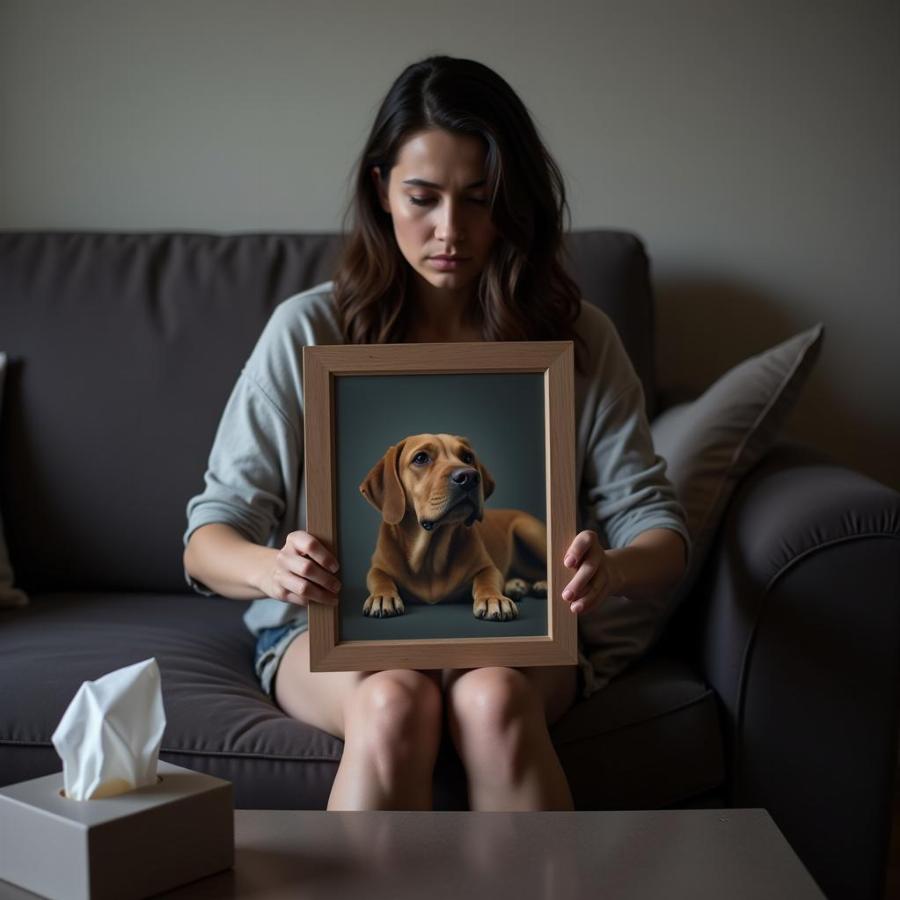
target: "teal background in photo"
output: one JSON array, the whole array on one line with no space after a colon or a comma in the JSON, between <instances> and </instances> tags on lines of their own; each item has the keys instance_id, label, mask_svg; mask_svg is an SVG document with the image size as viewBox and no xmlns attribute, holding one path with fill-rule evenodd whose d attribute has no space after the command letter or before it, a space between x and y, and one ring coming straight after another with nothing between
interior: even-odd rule
<instances>
[{"instance_id":1,"label":"teal background in photo","mask_svg":"<svg viewBox=\"0 0 900 900\"><path fill-rule=\"evenodd\" d=\"M479 373L475 374L334 375L338 553L342 586L340 613L341 640L547 636L547 599L527 597L518 602L519 617L505 622L479 620L473 616L471 596L465 602L428 604L420 601L407 602L404 615L381 619L364 616L361 609L368 595L366 580L382 517L364 498L358 488L387 449L407 436L424 432L457 434L466 437L497 484L494 493L486 500L485 508L521 508L546 522L546 493L544 373Z\"/></svg>"}]
</instances>

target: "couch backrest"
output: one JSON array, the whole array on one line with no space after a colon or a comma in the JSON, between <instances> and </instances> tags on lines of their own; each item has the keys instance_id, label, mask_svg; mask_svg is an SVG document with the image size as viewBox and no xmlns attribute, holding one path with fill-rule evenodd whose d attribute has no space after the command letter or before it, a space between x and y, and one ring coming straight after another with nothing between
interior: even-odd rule
<instances>
[{"instance_id":1,"label":"couch backrest","mask_svg":"<svg viewBox=\"0 0 900 900\"><path fill-rule=\"evenodd\" d=\"M330 278L340 238L337 234L250 234L1 232L0 237L0 350L10 355L0 429L0 503L17 584L28 591L93 590L185 592L181 545L187 500L202 489L209 450L226 400L272 309L286 297ZM640 240L625 232L598 230L568 234L572 273L587 299L609 312L643 381L651 417L656 403L653 373L653 313L647 260Z\"/></svg>"}]
</instances>

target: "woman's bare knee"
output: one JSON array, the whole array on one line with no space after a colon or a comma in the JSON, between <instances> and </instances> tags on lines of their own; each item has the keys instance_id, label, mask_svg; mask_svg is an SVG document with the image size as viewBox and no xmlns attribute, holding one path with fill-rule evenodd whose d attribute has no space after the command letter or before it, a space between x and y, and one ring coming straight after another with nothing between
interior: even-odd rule
<instances>
[{"instance_id":1,"label":"woman's bare knee","mask_svg":"<svg viewBox=\"0 0 900 900\"><path fill-rule=\"evenodd\" d=\"M439 730L441 713L440 671L392 670L385 672L311 672L309 665L309 632L303 632L289 644L276 673L273 694L280 708L290 716L327 732L342 740L346 740L349 727L349 717L356 715L365 721L369 705L357 702L361 699L381 700L386 709L395 710L402 708L403 698L398 701L396 694L403 692L409 695L409 701L424 724L436 718L435 728ZM376 679L375 686L385 685L384 690L375 691L371 698L368 690L360 695L360 690L371 677ZM399 685L399 691L390 690L391 685Z\"/></svg>"},{"instance_id":2,"label":"woman's bare knee","mask_svg":"<svg viewBox=\"0 0 900 900\"><path fill-rule=\"evenodd\" d=\"M369 674L347 698L344 714L347 741L360 744L389 766L394 764L407 765L417 760L432 760L437 751L442 719L442 701L441 690L435 678L414 670L390 670Z\"/></svg>"}]
</instances>

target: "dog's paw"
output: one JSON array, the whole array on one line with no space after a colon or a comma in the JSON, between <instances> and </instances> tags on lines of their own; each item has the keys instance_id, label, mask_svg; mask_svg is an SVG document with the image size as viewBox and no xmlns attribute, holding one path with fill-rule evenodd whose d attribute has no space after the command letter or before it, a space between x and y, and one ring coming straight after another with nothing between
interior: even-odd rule
<instances>
[{"instance_id":1,"label":"dog's paw","mask_svg":"<svg viewBox=\"0 0 900 900\"><path fill-rule=\"evenodd\" d=\"M478 618L499 621L506 621L518 617L518 609L515 602L508 597L501 595L495 595L475 600L473 606L473 615Z\"/></svg>"},{"instance_id":2,"label":"dog's paw","mask_svg":"<svg viewBox=\"0 0 900 900\"><path fill-rule=\"evenodd\" d=\"M520 578L511 578L504 584L504 594L509 596L514 601L518 601L529 593L529 587L528 582Z\"/></svg>"},{"instance_id":3,"label":"dog's paw","mask_svg":"<svg viewBox=\"0 0 900 900\"><path fill-rule=\"evenodd\" d=\"M546 580L533 582L530 593L536 597L546 597L548 593L548 584Z\"/></svg>"},{"instance_id":4,"label":"dog's paw","mask_svg":"<svg viewBox=\"0 0 900 900\"><path fill-rule=\"evenodd\" d=\"M364 615L374 617L390 617L403 614L406 610L403 602L399 595L395 593L386 593L384 594L370 594L364 603L363 612Z\"/></svg>"}]
</instances>

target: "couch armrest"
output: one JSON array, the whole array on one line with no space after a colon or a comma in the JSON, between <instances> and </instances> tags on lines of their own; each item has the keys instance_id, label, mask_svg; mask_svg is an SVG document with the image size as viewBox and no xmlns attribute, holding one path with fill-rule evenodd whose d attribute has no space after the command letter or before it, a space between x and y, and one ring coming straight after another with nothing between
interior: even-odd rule
<instances>
[{"instance_id":1,"label":"couch armrest","mask_svg":"<svg viewBox=\"0 0 900 900\"><path fill-rule=\"evenodd\" d=\"M900 660L900 493L838 463L804 445L782 443L745 477L731 501L701 584L699 635L699 660L706 680L716 689L723 707L731 806L767 808L828 896L880 899L891 826L890 796L896 767Z\"/></svg>"}]
</instances>

